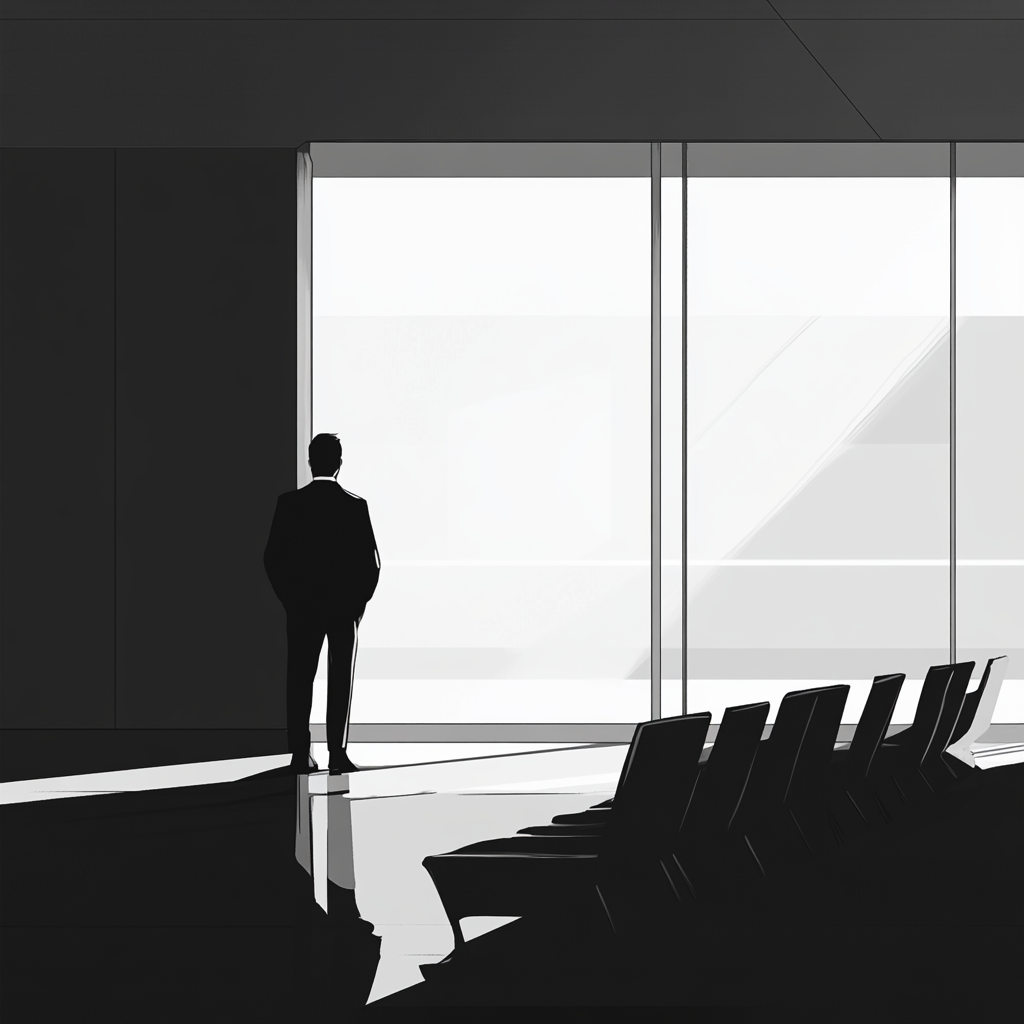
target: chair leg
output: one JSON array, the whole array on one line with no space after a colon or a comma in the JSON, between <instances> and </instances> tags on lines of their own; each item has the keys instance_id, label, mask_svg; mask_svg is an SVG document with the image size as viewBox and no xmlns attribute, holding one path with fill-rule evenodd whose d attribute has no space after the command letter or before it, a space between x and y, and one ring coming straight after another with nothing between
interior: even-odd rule
<instances>
[{"instance_id":1,"label":"chair leg","mask_svg":"<svg viewBox=\"0 0 1024 1024\"><path fill-rule=\"evenodd\" d=\"M443 904L445 911L453 932L454 943L452 954L453 955L461 951L465 945L465 940L461 925L461 916L447 904Z\"/></svg>"},{"instance_id":2,"label":"chair leg","mask_svg":"<svg viewBox=\"0 0 1024 1024\"><path fill-rule=\"evenodd\" d=\"M443 974L462 951L465 946L465 941L461 926L461 921L458 915L454 912L442 901L446 915L452 928L454 940L453 949L441 960L435 963L429 963L421 964L419 968L421 974L425 980L429 980L437 974Z\"/></svg>"}]
</instances>

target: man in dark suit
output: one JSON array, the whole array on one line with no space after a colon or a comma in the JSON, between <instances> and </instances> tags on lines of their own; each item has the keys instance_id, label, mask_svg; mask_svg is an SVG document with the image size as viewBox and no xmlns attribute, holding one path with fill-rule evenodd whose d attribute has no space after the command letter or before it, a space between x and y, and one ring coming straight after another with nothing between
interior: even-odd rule
<instances>
[{"instance_id":1,"label":"man in dark suit","mask_svg":"<svg viewBox=\"0 0 1024 1024\"><path fill-rule=\"evenodd\" d=\"M314 480L298 490L279 495L264 560L267 575L287 614L287 729L293 769L299 772L318 769L310 754L309 722L314 679L325 634L329 651L327 735L331 774L358 770L346 754L349 714L357 644L357 629L379 579L380 564L366 500L343 489L336 480L342 463L342 449L336 434L318 434L308 446L308 461Z\"/></svg>"}]
</instances>

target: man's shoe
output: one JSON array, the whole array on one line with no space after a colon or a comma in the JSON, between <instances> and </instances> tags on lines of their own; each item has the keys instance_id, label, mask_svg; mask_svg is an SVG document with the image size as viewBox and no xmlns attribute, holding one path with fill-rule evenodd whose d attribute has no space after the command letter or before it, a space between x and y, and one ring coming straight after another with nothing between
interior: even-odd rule
<instances>
[{"instance_id":1,"label":"man's shoe","mask_svg":"<svg viewBox=\"0 0 1024 1024\"><path fill-rule=\"evenodd\" d=\"M300 755L294 755L289 767L292 772L296 774L306 774L312 772L316 772L320 770L314 759L308 755L304 758Z\"/></svg>"},{"instance_id":2,"label":"man's shoe","mask_svg":"<svg viewBox=\"0 0 1024 1024\"><path fill-rule=\"evenodd\" d=\"M346 757L339 762L336 758L332 758L330 763L329 772L330 776L336 776L344 774L348 774L359 771L360 767L354 764Z\"/></svg>"}]
</instances>

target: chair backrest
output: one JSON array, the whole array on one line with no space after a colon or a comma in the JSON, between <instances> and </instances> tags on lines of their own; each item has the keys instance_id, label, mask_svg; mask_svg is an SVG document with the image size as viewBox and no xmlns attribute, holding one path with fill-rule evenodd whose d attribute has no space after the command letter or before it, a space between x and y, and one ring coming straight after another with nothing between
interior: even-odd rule
<instances>
[{"instance_id":1,"label":"chair backrest","mask_svg":"<svg viewBox=\"0 0 1024 1024\"><path fill-rule=\"evenodd\" d=\"M783 697L769 738L759 744L745 789L735 809L729 825L730 830L742 830L757 819L777 811L781 807L788 792L818 697L814 690L789 692Z\"/></svg>"},{"instance_id":2,"label":"chair backrest","mask_svg":"<svg viewBox=\"0 0 1024 1024\"><path fill-rule=\"evenodd\" d=\"M964 701L966 690L975 666L975 661L954 664L954 672L943 696L943 702L932 733L921 755L919 764L923 765L931 763L937 760L950 743L950 738Z\"/></svg>"},{"instance_id":3,"label":"chair backrest","mask_svg":"<svg viewBox=\"0 0 1024 1024\"><path fill-rule=\"evenodd\" d=\"M815 803L823 799L828 780L828 771L850 688L849 684L837 684L813 690L817 697L811 720L806 730L799 754L782 801L784 805Z\"/></svg>"},{"instance_id":4,"label":"chair backrest","mask_svg":"<svg viewBox=\"0 0 1024 1024\"><path fill-rule=\"evenodd\" d=\"M679 840L685 844L702 837L725 834L746 786L763 733L770 707L768 701L726 708L708 761L700 771L679 829Z\"/></svg>"},{"instance_id":5,"label":"chair backrest","mask_svg":"<svg viewBox=\"0 0 1024 1024\"><path fill-rule=\"evenodd\" d=\"M688 805L699 770L699 760L711 721L709 711L641 723L638 727L611 811L609 823L609 839L633 844L665 837L676 831Z\"/></svg>"},{"instance_id":6,"label":"chair backrest","mask_svg":"<svg viewBox=\"0 0 1024 1024\"><path fill-rule=\"evenodd\" d=\"M634 759L642 728L647 723L639 723L634 730L630 745L627 750L616 786L613 799L619 795L622 791L631 766ZM608 801L606 805L611 806L613 801Z\"/></svg>"},{"instance_id":7,"label":"chair backrest","mask_svg":"<svg viewBox=\"0 0 1024 1024\"><path fill-rule=\"evenodd\" d=\"M901 673L875 677L867 700L861 714L845 763L845 771L850 777L864 779L869 774L877 752L889 727L897 700L906 675Z\"/></svg>"},{"instance_id":8,"label":"chair backrest","mask_svg":"<svg viewBox=\"0 0 1024 1024\"><path fill-rule=\"evenodd\" d=\"M623 790L635 762L638 746L646 728L655 723L651 722L641 722L636 726L624 759L616 785L613 800L607 801L606 806L611 807L614 800ZM660 721L675 721L679 716L674 718L657 720Z\"/></svg>"},{"instance_id":9,"label":"chair backrest","mask_svg":"<svg viewBox=\"0 0 1024 1024\"><path fill-rule=\"evenodd\" d=\"M948 749L966 750L989 728L1008 664L1008 657L1004 655L989 659L984 670L979 686L974 692L966 694L958 719L952 733Z\"/></svg>"},{"instance_id":10,"label":"chair backrest","mask_svg":"<svg viewBox=\"0 0 1024 1024\"><path fill-rule=\"evenodd\" d=\"M931 739L942 709L945 693L953 677L954 666L950 665L930 666L923 682L913 722L908 728L888 738L888 742L898 743L905 752L919 760Z\"/></svg>"}]
</instances>

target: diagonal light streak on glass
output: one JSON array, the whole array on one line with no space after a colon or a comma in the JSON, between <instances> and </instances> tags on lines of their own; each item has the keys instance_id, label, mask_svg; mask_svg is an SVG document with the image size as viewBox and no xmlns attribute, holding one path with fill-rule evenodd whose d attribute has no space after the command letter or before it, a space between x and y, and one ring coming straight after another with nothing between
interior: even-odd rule
<instances>
[{"instance_id":1,"label":"diagonal light streak on glass","mask_svg":"<svg viewBox=\"0 0 1024 1024\"><path fill-rule=\"evenodd\" d=\"M718 414L693 438L687 447L692 447L698 443L702 437L710 431L718 421L728 413L733 407L756 382L820 317L814 316L807 320L750 378L746 383Z\"/></svg>"}]
</instances>

